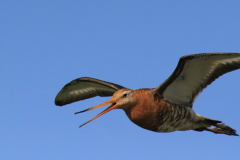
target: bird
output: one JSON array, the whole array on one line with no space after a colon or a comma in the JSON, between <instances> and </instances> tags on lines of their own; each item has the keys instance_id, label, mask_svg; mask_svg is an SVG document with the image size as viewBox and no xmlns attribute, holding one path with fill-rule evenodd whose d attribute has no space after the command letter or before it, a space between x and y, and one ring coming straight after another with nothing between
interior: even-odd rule
<instances>
[{"instance_id":1,"label":"bird","mask_svg":"<svg viewBox=\"0 0 240 160\"><path fill-rule=\"evenodd\" d=\"M145 129L156 132L168 132L192 130L201 132L204 131L208 131L217 134L222 134L235 136L239 136L236 132L236 130L226 125L221 121L205 117L198 114L193 110L193 103L201 92L216 79L226 73L236 70L240 68L240 53L201 53L199 54L192 54L181 57L175 69L168 79L167 79L160 85L155 88L144 88L135 90L123 87L123 86L94 78L86 77L78 78L70 82L63 87L57 95L55 99L55 105L60 106L97 96L104 97L113 96L109 100L103 103L76 113L75 114L81 113L107 105L111 105L103 111L88 121L78 127L81 127L106 113L114 109L123 109L130 120L135 124Z\"/></svg>"}]
</instances>

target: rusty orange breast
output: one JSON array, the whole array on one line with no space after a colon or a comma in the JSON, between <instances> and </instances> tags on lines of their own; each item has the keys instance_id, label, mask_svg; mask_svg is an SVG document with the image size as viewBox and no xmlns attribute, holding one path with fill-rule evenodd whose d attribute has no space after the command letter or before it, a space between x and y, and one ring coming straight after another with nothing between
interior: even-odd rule
<instances>
[{"instance_id":1,"label":"rusty orange breast","mask_svg":"<svg viewBox=\"0 0 240 160\"><path fill-rule=\"evenodd\" d=\"M141 90L136 90L137 95L133 96L136 98L135 101L136 102L135 105L130 107L126 109L124 109L125 112L131 121L137 125L143 128L154 131L157 131L159 124L160 121L159 120L160 115L163 109L167 104L165 101L160 98L156 98L156 95L154 96L149 89L139 89Z\"/></svg>"}]
</instances>

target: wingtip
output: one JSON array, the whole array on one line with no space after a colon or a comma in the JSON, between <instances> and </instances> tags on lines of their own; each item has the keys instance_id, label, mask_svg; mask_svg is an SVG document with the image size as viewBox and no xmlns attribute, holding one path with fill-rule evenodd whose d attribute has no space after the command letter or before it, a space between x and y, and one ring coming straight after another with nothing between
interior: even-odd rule
<instances>
[{"instance_id":1,"label":"wingtip","mask_svg":"<svg viewBox=\"0 0 240 160\"><path fill-rule=\"evenodd\" d=\"M56 99L55 98L55 102L54 102L56 106L60 106L60 107L64 105L62 102Z\"/></svg>"}]
</instances>

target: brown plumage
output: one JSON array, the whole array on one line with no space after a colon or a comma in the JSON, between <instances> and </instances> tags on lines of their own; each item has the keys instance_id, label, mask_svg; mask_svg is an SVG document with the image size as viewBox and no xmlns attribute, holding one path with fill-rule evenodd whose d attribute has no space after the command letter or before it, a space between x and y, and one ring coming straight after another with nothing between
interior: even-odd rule
<instances>
[{"instance_id":1,"label":"brown plumage","mask_svg":"<svg viewBox=\"0 0 240 160\"><path fill-rule=\"evenodd\" d=\"M73 81L64 86L62 90L58 94L55 100L55 104L60 106L81 100L97 96L113 96L110 100L94 107L76 113L80 113L94 109L108 104L112 104L109 107L99 114L82 125L80 127L86 124L113 109L123 109L130 120L137 125L146 129L157 132L172 132L178 130L189 130L204 131L204 130L219 134L233 135L238 136L235 130L225 125L219 121L207 118L195 113L192 108L193 103L202 90L214 81L218 77L226 73L240 68L240 54L234 53L210 53L208 54L200 54L184 56L180 60L175 70L169 78L164 83L157 87L152 89L145 89L131 90L116 84L91 78L87 77L80 78ZM209 128L213 126L216 128Z\"/></svg>"}]
</instances>

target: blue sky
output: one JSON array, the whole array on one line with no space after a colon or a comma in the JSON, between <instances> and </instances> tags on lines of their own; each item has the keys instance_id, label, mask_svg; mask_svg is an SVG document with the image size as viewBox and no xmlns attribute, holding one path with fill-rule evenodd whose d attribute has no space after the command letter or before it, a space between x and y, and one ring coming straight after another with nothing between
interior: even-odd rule
<instances>
[{"instance_id":1,"label":"blue sky","mask_svg":"<svg viewBox=\"0 0 240 160\"><path fill-rule=\"evenodd\" d=\"M174 70L180 57L188 54L212 52L240 52L240 2L231 0L227 1L130 1L43 1L13 1L0 1L0 36L1 72L0 77L1 89L0 93L1 101L0 120L1 124L0 141L0 159L9 160L40 160L45 159L49 160L84 159L92 160L101 159L112 159L116 160L131 159L159 159L170 160L174 159L195 160L229 159L234 160L239 159L240 138L236 137L223 135L216 135L212 133L191 131L167 133L156 133L142 129L131 122L122 110L115 110L110 112L79 129L78 126L82 124L103 110L103 108L77 115L73 113L94 106L109 99L97 97L60 107L54 105L55 96L65 84L76 78L87 76L119 84L132 89L145 88L152 88L161 84ZM237 130L240 135L240 109L239 105L240 77L240 70L224 75L211 84L196 100L193 108L198 113L204 116L222 121Z\"/></svg>"}]
</instances>

